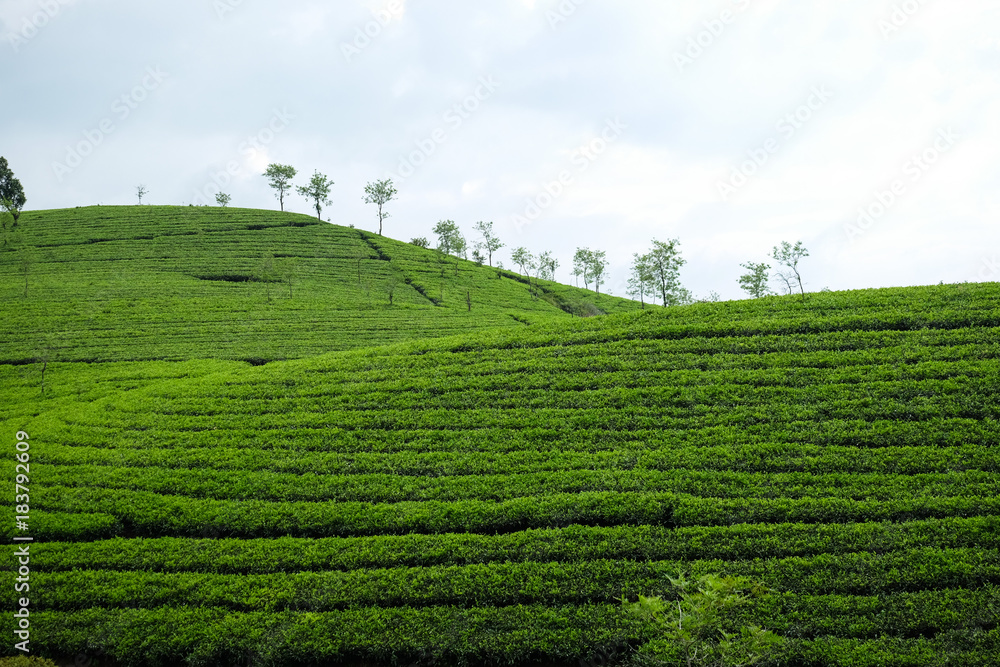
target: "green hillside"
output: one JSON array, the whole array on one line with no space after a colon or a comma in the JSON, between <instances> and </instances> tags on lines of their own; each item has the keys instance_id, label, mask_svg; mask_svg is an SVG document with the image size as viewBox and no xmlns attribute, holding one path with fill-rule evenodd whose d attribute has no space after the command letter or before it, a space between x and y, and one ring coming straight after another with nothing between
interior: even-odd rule
<instances>
[{"instance_id":1,"label":"green hillside","mask_svg":"<svg viewBox=\"0 0 1000 667\"><path fill-rule=\"evenodd\" d=\"M21 250L0 249L0 298L8 307L0 327L0 363L18 363L42 356L65 361L174 360L195 358L246 359L256 363L408 340L419 340L494 327L521 328L531 322L637 309L635 302L544 281L537 299L520 276L451 257L442 262L439 253L359 230L325 223L304 215L267 211L194 207L103 206L23 213L16 247L28 246L27 298ZM264 266L266 254L274 256L270 267Z\"/></svg>"},{"instance_id":2,"label":"green hillside","mask_svg":"<svg viewBox=\"0 0 1000 667\"><path fill-rule=\"evenodd\" d=\"M625 664L636 652L670 661L677 650L623 611L619 597L670 593L668 578L682 571L747 576L772 589L770 594L724 613L727 630L758 623L783 637L771 665L1000 665L1000 406L1000 284L859 291L692 306L559 321L539 304L536 324L327 354L251 368L226 340L218 359L50 365L42 395L38 366L1 366L3 431L11 444L18 429L30 433L31 496L33 652L52 656L107 655L124 665L570 665ZM175 334L176 353L210 349L211 341ZM412 275L429 281L434 268L413 266ZM332 238L351 239L351 230L331 227ZM386 255L405 247L382 241ZM125 349L127 336L107 334Z\"/></svg>"}]
</instances>

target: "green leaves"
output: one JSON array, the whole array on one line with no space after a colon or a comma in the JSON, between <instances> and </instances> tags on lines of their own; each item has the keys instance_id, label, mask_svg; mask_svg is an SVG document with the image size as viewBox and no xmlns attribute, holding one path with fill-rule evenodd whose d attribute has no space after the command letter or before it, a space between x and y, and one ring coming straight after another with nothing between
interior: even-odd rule
<instances>
[{"instance_id":1,"label":"green leaves","mask_svg":"<svg viewBox=\"0 0 1000 667\"><path fill-rule=\"evenodd\" d=\"M656 626L663 640L679 649L684 662L688 665L747 666L761 663L774 646L783 643L780 637L755 625L745 626L736 632L725 632L724 621L727 611L749 602L750 597L763 597L768 591L760 584L741 577L721 576L710 573L693 580L683 572L676 577L667 576L676 599L667 601L657 596L647 597L639 595L637 602L629 604L623 596L622 603L628 613Z\"/></svg>"}]
</instances>

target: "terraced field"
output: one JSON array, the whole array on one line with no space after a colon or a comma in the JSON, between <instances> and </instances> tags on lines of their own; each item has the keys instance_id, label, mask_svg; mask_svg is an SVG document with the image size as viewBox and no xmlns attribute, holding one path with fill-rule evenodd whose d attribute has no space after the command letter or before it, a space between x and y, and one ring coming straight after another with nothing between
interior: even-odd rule
<instances>
[{"instance_id":1,"label":"terraced field","mask_svg":"<svg viewBox=\"0 0 1000 667\"><path fill-rule=\"evenodd\" d=\"M356 229L324 223L306 215L242 209L121 206L26 212L21 216L22 244L29 246L28 295L26 299L21 252L0 246L0 298L8 306L0 323L0 363L22 363L41 356L60 361L180 360L194 358L241 359L257 363L393 342L417 340L491 328L522 328L528 323L583 314L622 312L639 309L635 302L541 280L542 297L534 299L519 275L448 257L443 263L438 253ZM266 255L273 256L269 269L261 269ZM390 306L389 284L395 284Z\"/></svg>"},{"instance_id":2,"label":"terraced field","mask_svg":"<svg viewBox=\"0 0 1000 667\"><path fill-rule=\"evenodd\" d=\"M1000 406L1000 285L982 284L835 293L649 310L589 319L541 319L529 326L345 351L252 367L232 359L53 365L44 397L25 367L1 366L4 434L31 433L34 639L42 655L105 654L125 665L431 665L623 664L637 653L668 658L674 650L623 610L619 597L670 593L668 578L681 571L751 576L773 593L727 612L726 627L760 624L784 638L770 665L1000 665ZM203 351L208 342L176 348Z\"/></svg>"}]
</instances>

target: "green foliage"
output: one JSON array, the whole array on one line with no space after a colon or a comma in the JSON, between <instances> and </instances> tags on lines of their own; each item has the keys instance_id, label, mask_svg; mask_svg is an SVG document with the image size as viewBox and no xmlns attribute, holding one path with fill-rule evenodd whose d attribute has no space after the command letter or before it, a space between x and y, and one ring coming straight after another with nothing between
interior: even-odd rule
<instances>
[{"instance_id":1,"label":"green foliage","mask_svg":"<svg viewBox=\"0 0 1000 667\"><path fill-rule=\"evenodd\" d=\"M443 220L438 222L432 230L438 237L438 244L437 249L445 254L452 254L459 257L463 256L466 250L467 246L466 240L455 222L450 220Z\"/></svg>"},{"instance_id":2,"label":"green foliage","mask_svg":"<svg viewBox=\"0 0 1000 667\"><path fill-rule=\"evenodd\" d=\"M678 239L672 239L667 242L658 241L654 239L651 251L639 259L643 265L644 275L648 276L651 286L658 292L664 306L689 305L693 300L690 292L680 284L679 269L687 262L681 257L679 249L680 243Z\"/></svg>"},{"instance_id":3,"label":"green foliage","mask_svg":"<svg viewBox=\"0 0 1000 667\"><path fill-rule=\"evenodd\" d=\"M365 203L372 204L376 204L378 208L379 230L378 234L382 236L383 224L384 220L391 216L384 210L384 206L395 198L397 191L390 179L386 179L380 181L370 182L365 187Z\"/></svg>"},{"instance_id":4,"label":"green foliage","mask_svg":"<svg viewBox=\"0 0 1000 667\"><path fill-rule=\"evenodd\" d=\"M638 253L634 253L632 266L630 270L630 274L627 285L627 293L633 297L638 297L643 308L645 308L645 296L648 294L655 294L655 284L653 280L653 273L650 258L646 255L641 255Z\"/></svg>"},{"instance_id":5,"label":"green foliage","mask_svg":"<svg viewBox=\"0 0 1000 667\"><path fill-rule=\"evenodd\" d=\"M762 298L773 294L768 285L770 278L770 265L763 263L757 263L750 262L739 265L749 272L739 278L739 286L753 298Z\"/></svg>"},{"instance_id":6,"label":"green foliage","mask_svg":"<svg viewBox=\"0 0 1000 667\"><path fill-rule=\"evenodd\" d=\"M514 249L511 255L512 262L521 268L520 273L527 277L537 266L536 259L532 253L522 246Z\"/></svg>"},{"instance_id":7,"label":"green foliage","mask_svg":"<svg viewBox=\"0 0 1000 667\"><path fill-rule=\"evenodd\" d=\"M276 196L279 200L280 204L280 210L283 211L283 201L286 190L291 188L291 182L297 174L297 170L293 166L271 163L266 169L263 175L268 179L268 183L270 187L276 190Z\"/></svg>"},{"instance_id":8,"label":"green foliage","mask_svg":"<svg viewBox=\"0 0 1000 667\"><path fill-rule=\"evenodd\" d=\"M793 245L787 241L783 241L780 246L775 246L772 251L771 257L786 269L777 272L777 276L785 283L790 295L792 291L793 282L797 282L804 302L805 298L803 282L797 265L801 259L810 255L800 240Z\"/></svg>"},{"instance_id":9,"label":"green foliage","mask_svg":"<svg viewBox=\"0 0 1000 667\"><path fill-rule=\"evenodd\" d=\"M37 656L18 655L14 657L0 657L0 667L58 667L57 663L51 660Z\"/></svg>"},{"instance_id":10,"label":"green foliage","mask_svg":"<svg viewBox=\"0 0 1000 667\"><path fill-rule=\"evenodd\" d=\"M482 235L482 241L476 243L475 248L478 251L483 250L487 253L485 257L491 267L492 265L492 254L505 246L493 232L493 222L478 221L473 228Z\"/></svg>"},{"instance_id":11,"label":"green foliage","mask_svg":"<svg viewBox=\"0 0 1000 667\"><path fill-rule=\"evenodd\" d=\"M559 261L555 258L551 252L546 251L540 254L537 261L538 278L544 280L555 281L555 272L559 265Z\"/></svg>"},{"instance_id":12,"label":"green foliage","mask_svg":"<svg viewBox=\"0 0 1000 667\"><path fill-rule=\"evenodd\" d=\"M223 208L227 207L231 200L231 195L222 192L216 194L215 198L218 205Z\"/></svg>"},{"instance_id":13,"label":"green foliage","mask_svg":"<svg viewBox=\"0 0 1000 667\"><path fill-rule=\"evenodd\" d=\"M331 186L335 183L326 176L315 171L308 185L297 187L297 192L302 196L308 199L312 200L318 220L321 220L321 213L323 205L330 205L329 195Z\"/></svg>"},{"instance_id":14,"label":"green foliage","mask_svg":"<svg viewBox=\"0 0 1000 667\"><path fill-rule=\"evenodd\" d=\"M9 432L31 432L31 494L32 588L33 651L47 655L106 654L121 665L324 664L618 664L636 646L650 663L682 660L681 647L651 621L623 614L620 599L655 593L687 613L687 640L735 663L752 663L768 629L784 639L769 651L770 665L991 664L1000 640L1000 530L999 285L991 284L858 291L641 310L638 304L532 278L541 298L529 300L527 277L469 263L443 277L431 250L299 216L234 208L99 208L24 214L40 254L26 301L14 253L0 252L1 291L8 301L0 354L0 417ZM265 300L253 274L270 252L274 282L295 262L294 298ZM38 389L36 349L52 349L43 395ZM619 313L580 320L565 311L581 303ZM743 579L778 592L756 598ZM12 557L15 526L0 526ZM726 573L737 585L711 585L714 573ZM681 570L688 584L669 584Z\"/></svg>"},{"instance_id":15,"label":"green foliage","mask_svg":"<svg viewBox=\"0 0 1000 667\"><path fill-rule=\"evenodd\" d=\"M762 663L775 645L781 643L780 637L755 625L745 626L734 632L726 632L724 628L724 614L735 607L749 602L751 597L762 597L768 592L762 586L745 578L707 574L692 580L683 573L676 577L668 577L673 589L671 599L664 599L658 596L646 597L639 594L637 602L631 603L623 596L621 600L627 612L656 627L663 640L679 653L679 661L666 661L654 660L653 664L671 664L743 667ZM647 664L649 656L640 649L638 664Z\"/></svg>"},{"instance_id":16,"label":"green foliage","mask_svg":"<svg viewBox=\"0 0 1000 667\"><path fill-rule=\"evenodd\" d=\"M13 218L13 226L17 225L22 210L26 200L22 184L14 175L6 159L0 155L0 205Z\"/></svg>"},{"instance_id":17,"label":"green foliage","mask_svg":"<svg viewBox=\"0 0 1000 667\"><path fill-rule=\"evenodd\" d=\"M585 248L578 248L574 255L574 266L572 275L583 277L585 288L589 288L591 282L595 283L595 292L600 293L600 287L607 264L605 251L595 251Z\"/></svg>"},{"instance_id":18,"label":"green foliage","mask_svg":"<svg viewBox=\"0 0 1000 667\"><path fill-rule=\"evenodd\" d=\"M19 303L0 322L0 361L26 360L41 331L70 331L71 340L62 347L62 361L212 358L273 360L299 357L378 344L439 337L494 327L522 327L508 313L526 313L539 318L572 319L558 304L532 299L528 286L483 267L460 263L461 272L456 276L450 259L444 288L457 297L447 303L436 303L438 291L428 286L441 275L433 251L346 227L318 222L315 216L219 207L146 207L87 207L57 211L26 211L6 246L0 244L0 299ZM271 283L255 282L254 273L262 254L270 252L276 259ZM624 312L639 307L624 299L587 297L605 312ZM24 300L24 275L17 256L27 240L36 258L30 267L28 300ZM382 286L393 271L401 277L389 310ZM571 300L584 297L582 289L550 284L545 289ZM464 295L470 290L475 300L474 317L468 316ZM292 259L298 264L289 286L285 270ZM369 299L362 288L369 282L376 296Z\"/></svg>"}]
</instances>

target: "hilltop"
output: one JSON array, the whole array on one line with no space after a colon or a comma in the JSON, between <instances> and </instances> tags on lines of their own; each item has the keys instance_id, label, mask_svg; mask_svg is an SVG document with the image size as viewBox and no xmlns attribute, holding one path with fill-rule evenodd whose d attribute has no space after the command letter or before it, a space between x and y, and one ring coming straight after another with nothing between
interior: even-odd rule
<instances>
[{"instance_id":1,"label":"hilltop","mask_svg":"<svg viewBox=\"0 0 1000 667\"><path fill-rule=\"evenodd\" d=\"M69 656L98 650L125 665L262 665L621 664L634 650L666 659L676 650L622 610L618 597L665 593L678 571L749 576L772 592L724 615L729 630L760 624L784 638L773 665L993 664L1000 642L995 613L1000 606L1000 411L995 403L1000 366L1000 285L986 284L860 291L648 310L355 349L254 367L232 359L56 365L46 394L16 367L0 367L3 430L31 433L33 562L32 588L40 591L31 615L42 655Z\"/></svg>"},{"instance_id":2,"label":"hilltop","mask_svg":"<svg viewBox=\"0 0 1000 667\"><path fill-rule=\"evenodd\" d=\"M72 209L25 212L21 217L21 245L28 246L27 298L20 252L0 251L0 298L10 306L0 327L0 363L22 363L41 357L64 361L178 360L196 358L239 359L258 364L333 351L496 328L523 328L526 324L638 309L635 302L547 281L538 281L539 293L535 296L522 275L466 261L358 229L325 223L301 214L242 209L156 206L97 206Z\"/></svg>"}]
</instances>

